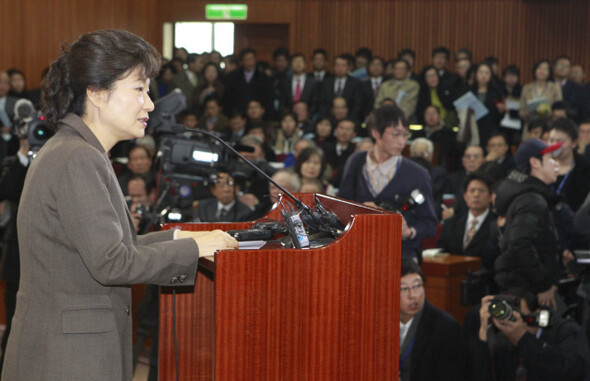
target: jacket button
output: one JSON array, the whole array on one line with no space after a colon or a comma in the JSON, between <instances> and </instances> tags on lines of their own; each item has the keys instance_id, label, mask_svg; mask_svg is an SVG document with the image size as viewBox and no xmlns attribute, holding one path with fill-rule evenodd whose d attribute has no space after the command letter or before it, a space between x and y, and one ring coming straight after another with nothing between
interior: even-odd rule
<instances>
[{"instance_id":1,"label":"jacket button","mask_svg":"<svg viewBox=\"0 0 590 381\"><path fill-rule=\"evenodd\" d=\"M130 309L129 305L127 305L125 311L128 316L130 313Z\"/></svg>"},{"instance_id":2,"label":"jacket button","mask_svg":"<svg viewBox=\"0 0 590 381\"><path fill-rule=\"evenodd\" d=\"M188 275L186 274L184 274L180 276L179 279L179 280L181 283L185 281L188 277Z\"/></svg>"},{"instance_id":3,"label":"jacket button","mask_svg":"<svg viewBox=\"0 0 590 381\"><path fill-rule=\"evenodd\" d=\"M171 279L170 283L174 284L175 283L179 280L177 276L175 276Z\"/></svg>"}]
</instances>

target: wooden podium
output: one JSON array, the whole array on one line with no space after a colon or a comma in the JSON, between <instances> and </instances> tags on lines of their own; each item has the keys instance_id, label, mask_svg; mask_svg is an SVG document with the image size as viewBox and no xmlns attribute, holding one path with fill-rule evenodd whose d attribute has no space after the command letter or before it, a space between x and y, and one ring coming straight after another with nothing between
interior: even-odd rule
<instances>
[{"instance_id":1,"label":"wooden podium","mask_svg":"<svg viewBox=\"0 0 590 381\"><path fill-rule=\"evenodd\" d=\"M177 327L179 380L203 380L322 380L398 380L399 318L399 287L401 244L401 216L332 197L317 194L318 198L325 207L335 212L346 227L344 232L335 242L318 249L292 249L270 242L259 250L235 250L218 252L211 260L201 258L195 287L176 288L174 315L172 288L162 288L160 299L159 359L159 380L174 380L176 371L173 325ZM239 229L251 227L251 223L180 224L184 230ZM304 203L314 205L313 194L301 194ZM281 219L279 211L274 208L266 218ZM168 224L164 228L168 229L179 225Z\"/></svg>"}]
</instances>

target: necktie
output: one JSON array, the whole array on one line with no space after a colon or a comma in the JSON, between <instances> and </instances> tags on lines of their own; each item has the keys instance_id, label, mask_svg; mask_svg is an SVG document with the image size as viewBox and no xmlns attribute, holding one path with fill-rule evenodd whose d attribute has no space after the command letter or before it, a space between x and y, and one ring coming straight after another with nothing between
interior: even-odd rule
<instances>
[{"instance_id":1,"label":"necktie","mask_svg":"<svg viewBox=\"0 0 590 381\"><path fill-rule=\"evenodd\" d=\"M301 98L301 87L300 80L299 77L296 81L296 85L295 92L293 99L294 104L295 103L298 102Z\"/></svg>"},{"instance_id":2,"label":"necktie","mask_svg":"<svg viewBox=\"0 0 590 381\"><path fill-rule=\"evenodd\" d=\"M464 246L465 249L470 243L474 236L476 232L476 228L478 221L477 219L473 219L471 223L471 225L468 231Z\"/></svg>"},{"instance_id":3,"label":"necktie","mask_svg":"<svg viewBox=\"0 0 590 381\"><path fill-rule=\"evenodd\" d=\"M251 72L246 72L245 75L245 79L247 83L250 83L251 79L252 79L253 73Z\"/></svg>"},{"instance_id":4,"label":"necktie","mask_svg":"<svg viewBox=\"0 0 590 381\"><path fill-rule=\"evenodd\" d=\"M337 81L338 81L337 87L336 96L339 96L338 97L342 95L343 88L342 83L342 79L338 79Z\"/></svg>"},{"instance_id":5,"label":"necktie","mask_svg":"<svg viewBox=\"0 0 590 381\"><path fill-rule=\"evenodd\" d=\"M225 221L227 219L229 212L226 208L221 208L218 219L221 221Z\"/></svg>"},{"instance_id":6,"label":"necktie","mask_svg":"<svg viewBox=\"0 0 590 381\"><path fill-rule=\"evenodd\" d=\"M376 98L379 91L379 87L380 87L377 79L373 79L373 94Z\"/></svg>"}]
</instances>

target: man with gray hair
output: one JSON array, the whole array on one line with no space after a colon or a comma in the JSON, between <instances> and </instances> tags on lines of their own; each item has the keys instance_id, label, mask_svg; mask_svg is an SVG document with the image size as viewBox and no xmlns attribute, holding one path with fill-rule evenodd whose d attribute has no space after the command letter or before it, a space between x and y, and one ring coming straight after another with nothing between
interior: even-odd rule
<instances>
[{"instance_id":1,"label":"man with gray hair","mask_svg":"<svg viewBox=\"0 0 590 381\"><path fill-rule=\"evenodd\" d=\"M432 141L426 138L421 137L413 140L410 146L410 159L421 165L428 170L432 181L432 188L435 205L434 205L437 218L441 219L442 213L441 205L444 192L447 182L447 174L444 168L438 165L434 166L432 162L434 150L434 145Z\"/></svg>"}]
</instances>

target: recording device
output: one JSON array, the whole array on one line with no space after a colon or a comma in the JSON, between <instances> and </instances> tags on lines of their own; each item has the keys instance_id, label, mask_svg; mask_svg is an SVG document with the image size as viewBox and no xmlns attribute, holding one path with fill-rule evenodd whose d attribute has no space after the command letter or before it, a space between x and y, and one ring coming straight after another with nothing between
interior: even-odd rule
<instances>
[{"instance_id":1,"label":"recording device","mask_svg":"<svg viewBox=\"0 0 590 381\"><path fill-rule=\"evenodd\" d=\"M489 311L492 317L499 320L514 321L516 320L513 314L517 310L522 316L523 320L527 325L532 327L549 328L553 325L553 313L549 310L545 309L525 315L520 312L520 298L506 295L495 295L489 306Z\"/></svg>"},{"instance_id":2,"label":"recording device","mask_svg":"<svg viewBox=\"0 0 590 381\"><path fill-rule=\"evenodd\" d=\"M15 117L13 126L15 135L20 139L27 139L30 147L29 157L34 158L36 154L43 145L53 134L53 133L46 122L44 116L38 114L31 101L24 99L19 99L16 103L14 109Z\"/></svg>"},{"instance_id":3,"label":"recording device","mask_svg":"<svg viewBox=\"0 0 590 381\"><path fill-rule=\"evenodd\" d=\"M271 230L255 229L244 229L240 230L231 230L226 232L233 237L238 241L268 240L272 238L273 234Z\"/></svg>"},{"instance_id":4,"label":"recording device","mask_svg":"<svg viewBox=\"0 0 590 381\"><path fill-rule=\"evenodd\" d=\"M412 211L416 207L423 204L425 202L425 198L420 189L414 189L405 199L400 202L397 201L398 196L396 194L396 199L393 205L389 203L384 202L378 205L381 208L399 213L403 215Z\"/></svg>"},{"instance_id":5,"label":"recording device","mask_svg":"<svg viewBox=\"0 0 590 381\"><path fill-rule=\"evenodd\" d=\"M294 247L299 249L302 248L306 248L310 246L309 238L301 220L300 215L301 212L287 211L284 207L281 213L285 219L285 223L288 231L291 238L291 241Z\"/></svg>"}]
</instances>

